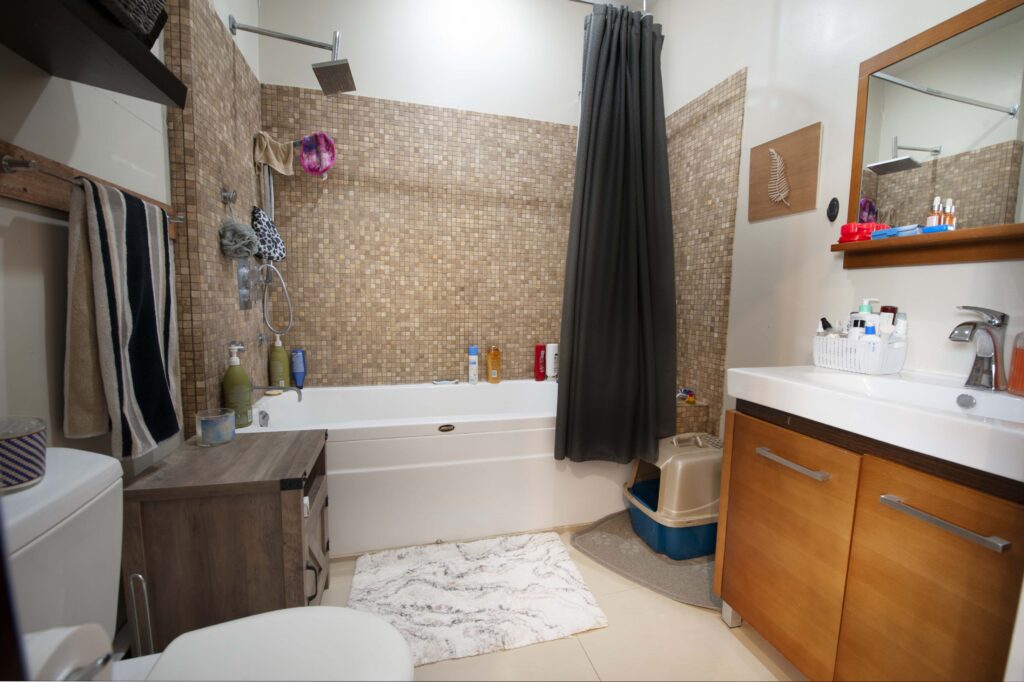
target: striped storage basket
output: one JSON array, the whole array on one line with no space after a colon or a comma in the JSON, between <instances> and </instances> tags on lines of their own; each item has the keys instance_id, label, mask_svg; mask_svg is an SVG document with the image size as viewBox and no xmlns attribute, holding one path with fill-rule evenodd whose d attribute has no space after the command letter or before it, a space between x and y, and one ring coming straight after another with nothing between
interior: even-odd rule
<instances>
[{"instance_id":1,"label":"striped storage basket","mask_svg":"<svg viewBox=\"0 0 1024 682\"><path fill-rule=\"evenodd\" d=\"M31 417L0 417L0 493L6 492L29 486L41 480L45 472L46 456L46 425L44 421Z\"/></svg>"}]
</instances>

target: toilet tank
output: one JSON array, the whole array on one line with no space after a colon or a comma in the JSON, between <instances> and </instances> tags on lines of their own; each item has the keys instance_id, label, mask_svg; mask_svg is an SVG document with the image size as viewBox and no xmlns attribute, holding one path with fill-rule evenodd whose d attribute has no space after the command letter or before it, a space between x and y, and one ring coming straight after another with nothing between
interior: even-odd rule
<instances>
[{"instance_id":1,"label":"toilet tank","mask_svg":"<svg viewBox=\"0 0 1024 682\"><path fill-rule=\"evenodd\" d=\"M56 627L96 623L103 626L112 641L114 636L118 596L122 527L122 469L115 457L66 448L48 448L46 474L38 484L0 497L12 589L19 628L24 633Z\"/></svg>"}]
</instances>

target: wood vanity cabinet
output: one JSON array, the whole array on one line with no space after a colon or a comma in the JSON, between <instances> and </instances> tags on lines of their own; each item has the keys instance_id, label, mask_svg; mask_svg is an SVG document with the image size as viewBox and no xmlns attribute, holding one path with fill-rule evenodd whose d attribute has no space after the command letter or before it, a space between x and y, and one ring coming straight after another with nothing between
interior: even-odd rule
<instances>
[{"instance_id":1,"label":"wood vanity cabinet","mask_svg":"<svg viewBox=\"0 0 1024 682\"><path fill-rule=\"evenodd\" d=\"M836 657L861 457L853 453L742 414L730 413L727 422L727 445L723 470L729 473L728 485L723 481L723 501L727 494L726 542L720 542L716 569L722 566L719 595L810 679L831 679Z\"/></svg>"},{"instance_id":2,"label":"wood vanity cabinet","mask_svg":"<svg viewBox=\"0 0 1024 682\"><path fill-rule=\"evenodd\" d=\"M1003 678L1024 570L1024 509L1020 505L868 455L863 461L836 672L836 680L995 680ZM995 537L1010 544L1005 549Z\"/></svg>"},{"instance_id":3,"label":"wood vanity cabinet","mask_svg":"<svg viewBox=\"0 0 1024 682\"><path fill-rule=\"evenodd\" d=\"M282 608L318 604L329 584L325 431L297 431L239 435L229 444L203 449L190 440L125 487L122 570L129 624L138 616L135 650L142 653L159 652L181 633L246 616Z\"/></svg>"},{"instance_id":4,"label":"wood vanity cabinet","mask_svg":"<svg viewBox=\"0 0 1024 682\"><path fill-rule=\"evenodd\" d=\"M958 475L953 465L754 404L745 408L775 423L737 412L727 412L714 591L809 678L845 680L940 680L1003 679L1024 571L1024 505L1018 503L1023 485L969 469ZM947 480L951 476L990 486L999 496Z\"/></svg>"}]
</instances>

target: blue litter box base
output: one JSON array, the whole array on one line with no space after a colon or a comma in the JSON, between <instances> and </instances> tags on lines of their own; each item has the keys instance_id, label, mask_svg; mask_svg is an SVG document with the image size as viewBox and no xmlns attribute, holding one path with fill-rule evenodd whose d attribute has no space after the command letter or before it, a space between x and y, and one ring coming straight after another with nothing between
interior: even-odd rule
<instances>
[{"instance_id":1,"label":"blue litter box base","mask_svg":"<svg viewBox=\"0 0 1024 682\"><path fill-rule=\"evenodd\" d=\"M702 525L677 528L670 528L656 522L635 506L630 503L629 510L633 530L656 552L663 554L674 560L683 560L713 554L716 546L717 530L717 522ZM639 501L653 511L657 509L659 489L659 481L655 479L636 483L630 490Z\"/></svg>"}]
</instances>

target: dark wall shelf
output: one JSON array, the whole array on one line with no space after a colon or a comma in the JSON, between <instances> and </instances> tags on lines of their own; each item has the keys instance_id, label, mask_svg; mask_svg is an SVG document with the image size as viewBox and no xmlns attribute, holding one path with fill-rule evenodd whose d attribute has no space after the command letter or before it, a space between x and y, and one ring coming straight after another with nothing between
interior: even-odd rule
<instances>
[{"instance_id":1,"label":"dark wall shelf","mask_svg":"<svg viewBox=\"0 0 1024 682\"><path fill-rule=\"evenodd\" d=\"M842 252L846 269L958 263L1024 259L1024 224L1013 224L961 229L956 231L831 245L831 252Z\"/></svg>"},{"instance_id":2,"label":"dark wall shelf","mask_svg":"<svg viewBox=\"0 0 1024 682\"><path fill-rule=\"evenodd\" d=\"M185 105L187 88L135 35L118 24L102 10L83 0L33 0L0 3L0 42L26 59L52 75L179 108Z\"/></svg>"}]
</instances>

